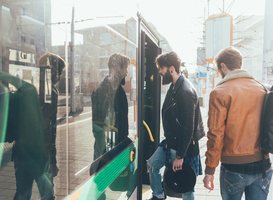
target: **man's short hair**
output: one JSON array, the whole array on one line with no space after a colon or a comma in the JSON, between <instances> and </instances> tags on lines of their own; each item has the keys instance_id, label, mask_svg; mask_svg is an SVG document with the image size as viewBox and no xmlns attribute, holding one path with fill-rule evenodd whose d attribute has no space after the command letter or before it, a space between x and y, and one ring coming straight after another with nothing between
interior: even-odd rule
<instances>
[{"instance_id":1,"label":"man's short hair","mask_svg":"<svg viewBox=\"0 0 273 200\"><path fill-rule=\"evenodd\" d=\"M128 66L130 63L130 58L128 56L120 54L121 53L113 53L109 58L108 63L108 67L111 72L112 67L113 68L117 68L119 67L124 68L128 67Z\"/></svg>"},{"instance_id":2,"label":"man's short hair","mask_svg":"<svg viewBox=\"0 0 273 200\"><path fill-rule=\"evenodd\" d=\"M172 66L174 66L176 72L178 73L180 72L181 60L177 54L173 51L171 51L171 52L163 54L158 55L155 60L156 65L160 68L162 68L164 66L168 67L168 68Z\"/></svg>"},{"instance_id":3,"label":"man's short hair","mask_svg":"<svg viewBox=\"0 0 273 200\"><path fill-rule=\"evenodd\" d=\"M221 65L219 64L223 63L226 65L229 70L240 69L242 65L242 62L243 58L241 52L233 47L228 47L222 50L215 56L214 61L217 66L218 69L221 69Z\"/></svg>"}]
</instances>

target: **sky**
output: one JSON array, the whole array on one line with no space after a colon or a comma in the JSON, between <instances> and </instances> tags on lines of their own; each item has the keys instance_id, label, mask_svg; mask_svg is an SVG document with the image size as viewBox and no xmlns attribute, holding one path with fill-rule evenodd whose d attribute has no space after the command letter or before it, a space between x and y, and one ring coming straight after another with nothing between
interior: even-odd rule
<instances>
[{"instance_id":1,"label":"sky","mask_svg":"<svg viewBox=\"0 0 273 200\"><path fill-rule=\"evenodd\" d=\"M200 0L167 0L168 4L158 4L152 14L150 10L157 1L148 1L151 5L141 7L144 17L153 22L161 34L166 37L173 49L178 52L182 60L189 64L196 62L196 56L197 54L196 49L203 46L203 34L204 22L210 15L222 13L223 9L223 3L224 1L224 10L228 12L235 19L240 15L264 15L264 1L246 0L224 0L226 1L216 0L210 0L208 5L208 1Z\"/></svg>"},{"instance_id":2,"label":"sky","mask_svg":"<svg viewBox=\"0 0 273 200\"><path fill-rule=\"evenodd\" d=\"M71 21L71 6L75 5L75 19L89 19L93 17L104 16L119 16L130 17L130 15L140 12L147 22L151 22L155 25L157 29L168 41L171 46L178 54L184 62L189 65L196 65L197 55L196 49L204 45L203 39L204 33L204 22L210 15L222 13L223 10L233 16L233 19L241 15L264 15L264 8L265 0L180 0L112 0L87 0L57 0L52 2L52 22L61 22L66 20ZM53 28L53 37L60 38L64 38L63 34L65 27L60 25ZM75 39L79 41L82 39L78 35ZM64 44L59 38L57 43ZM70 31L70 26L66 26L66 30ZM71 38L68 34L68 40ZM58 7L62 7L61 11Z\"/></svg>"}]
</instances>

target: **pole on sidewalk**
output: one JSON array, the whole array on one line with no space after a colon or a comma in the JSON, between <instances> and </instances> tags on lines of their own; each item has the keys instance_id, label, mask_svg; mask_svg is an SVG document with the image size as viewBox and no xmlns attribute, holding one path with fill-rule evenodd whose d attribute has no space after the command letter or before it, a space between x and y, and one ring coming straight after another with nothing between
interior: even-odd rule
<instances>
[{"instance_id":1,"label":"pole on sidewalk","mask_svg":"<svg viewBox=\"0 0 273 200\"><path fill-rule=\"evenodd\" d=\"M272 25L273 17L272 8L273 4L273 0L265 0L265 6L264 21L263 50L263 57L262 76L262 82L265 83L272 85L273 81L273 78L271 74L272 67L272 63L273 41L273 29Z\"/></svg>"},{"instance_id":2,"label":"pole on sidewalk","mask_svg":"<svg viewBox=\"0 0 273 200\"><path fill-rule=\"evenodd\" d=\"M75 112L75 97L74 80L74 76L75 72L74 65L74 5L72 8L72 13L71 30L71 41L69 46L70 46L71 57L71 61L70 65L71 65L70 87L71 101L70 110L71 112Z\"/></svg>"}]
</instances>

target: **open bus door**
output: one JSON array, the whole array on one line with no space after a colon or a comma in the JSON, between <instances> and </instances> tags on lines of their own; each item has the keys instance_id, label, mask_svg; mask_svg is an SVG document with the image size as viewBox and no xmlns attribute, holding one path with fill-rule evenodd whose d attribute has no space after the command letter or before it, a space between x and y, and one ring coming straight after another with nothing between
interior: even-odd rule
<instances>
[{"instance_id":1,"label":"open bus door","mask_svg":"<svg viewBox=\"0 0 273 200\"><path fill-rule=\"evenodd\" d=\"M138 117L139 122L143 120L143 124L139 123L139 140L138 153L139 157L138 170L139 173L138 178L138 199L142 199L142 184L149 184L149 176L146 165L146 161L154 152L158 146L160 139L160 106L161 84L161 79L157 68L155 63L155 59L157 55L161 53L161 49L159 47L159 39L153 31L149 27L146 21L139 15L140 38L139 36L139 66L138 70L139 76L139 84L138 82L139 93L138 97L139 107L140 108Z\"/></svg>"}]
</instances>

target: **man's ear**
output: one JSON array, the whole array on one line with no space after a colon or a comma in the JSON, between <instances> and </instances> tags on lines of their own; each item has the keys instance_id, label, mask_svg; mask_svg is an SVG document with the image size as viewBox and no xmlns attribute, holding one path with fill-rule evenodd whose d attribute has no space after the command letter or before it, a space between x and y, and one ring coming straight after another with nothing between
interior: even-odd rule
<instances>
[{"instance_id":1,"label":"man's ear","mask_svg":"<svg viewBox=\"0 0 273 200\"><path fill-rule=\"evenodd\" d=\"M174 66L170 66L169 70L171 71L169 72L175 72L175 70Z\"/></svg>"},{"instance_id":2,"label":"man's ear","mask_svg":"<svg viewBox=\"0 0 273 200\"><path fill-rule=\"evenodd\" d=\"M227 69L227 67L225 63L220 63L222 71L226 71Z\"/></svg>"}]
</instances>

